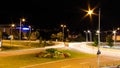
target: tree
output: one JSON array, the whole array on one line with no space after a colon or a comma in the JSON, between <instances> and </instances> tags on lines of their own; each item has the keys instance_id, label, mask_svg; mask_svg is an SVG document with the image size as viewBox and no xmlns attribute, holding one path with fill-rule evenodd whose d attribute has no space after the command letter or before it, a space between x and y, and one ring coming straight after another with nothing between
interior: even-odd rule
<instances>
[{"instance_id":1,"label":"tree","mask_svg":"<svg viewBox=\"0 0 120 68\"><path fill-rule=\"evenodd\" d=\"M51 39L55 40L57 38L56 34L52 34L51 37Z\"/></svg>"},{"instance_id":2,"label":"tree","mask_svg":"<svg viewBox=\"0 0 120 68\"><path fill-rule=\"evenodd\" d=\"M106 38L107 45L111 47L113 46L113 42L111 34L110 36L109 34Z\"/></svg>"},{"instance_id":3,"label":"tree","mask_svg":"<svg viewBox=\"0 0 120 68\"><path fill-rule=\"evenodd\" d=\"M41 45L42 41L42 37L39 38L39 42Z\"/></svg>"},{"instance_id":4,"label":"tree","mask_svg":"<svg viewBox=\"0 0 120 68\"><path fill-rule=\"evenodd\" d=\"M60 40L61 41L63 37L63 33L61 32L56 33L58 34L52 34L51 37L53 40L56 39Z\"/></svg>"},{"instance_id":5,"label":"tree","mask_svg":"<svg viewBox=\"0 0 120 68\"><path fill-rule=\"evenodd\" d=\"M34 40L38 39L39 35L40 35L38 31L34 31L36 32L32 32L30 38L30 40Z\"/></svg>"},{"instance_id":6,"label":"tree","mask_svg":"<svg viewBox=\"0 0 120 68\"><path fill-rule=\"evenodd\" d=\"M63 37L63 33L62 32L58 32L60 33L57 33L57 38L61 41Z\"/></svg>"},{"instance_id":7,"label":"tree","mask_svg":"<svg viewBox=\"0 0 120 68\"><path fill-rule=\"evenodd\" d=\"M37 40L38 39L40 35L41 34L37 31L35 31L36 35Z\"/></svg>"},{"instance_id":8,"label":"tree","mask_svg":"<svg viewBox=\"0 0 120 68\"><path fill-rule=\"evenodd\" d=\"M93 40L94 41L93 46L97 46L98 44L98 39L96 35Z\"/></svg>"}]
</instances>

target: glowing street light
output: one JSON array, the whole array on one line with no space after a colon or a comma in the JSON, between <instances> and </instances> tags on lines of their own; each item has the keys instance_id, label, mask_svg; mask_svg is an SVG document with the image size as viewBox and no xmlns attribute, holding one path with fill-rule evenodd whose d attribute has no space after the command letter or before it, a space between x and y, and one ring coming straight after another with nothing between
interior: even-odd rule
<instances>
[{"instance_id":1,"label":"glowing street light","mask_svg":"<svg viewBox=\"0 0 120 68\"><path fill-rule=\"evenodd\" d=\"M10 29L11 27L10 34L11 34L10 37L10 44L12 47L12 40L14 37L12 31L13 33L12 29L13 31L13 27L15 27L15 24L11 24Z\"/></svg>"},{"instance_id":2,"label":"glowing street light","mask_svg":"<svg viewBox=\"0 0 120 68\"><path fill-rule=\"evenodd\" d=\"M20 18L20 25L19 34L19 38L21 41L21 30L22 22L25 22L25 19L24 18Z\"/></svg>"},{"instance_id":3,"label":"glowing street light","mask_svg":"<svg viewBox=\"0 0 120 68\"><path fill-rule=\"evenodd\" d=\"M63 36L62 39L63 42L64 40L64 28L67 26L63 24L61 24Z\"/></svg>"},{"instance_id":4,"label":"glowing street light","mask_svg":"<svg viewBox=\"0 0 120 68\"><path fill-rule=\"evenodd\" d=\"M117 30L120 30L120 28L117 28Z\"/></svg>"},{"instance_id":5,"label":"glowing street light","mask_svg":"<svg viewBox=\"0 0 120 68\"><path fill-rule=\"evenodd\" d=\"M15 27L15 24L11 24L11 36L12 34L12 28Z\"/></svg>"},{"instance_id":6,"label":"glowing street light","mask_svg":"<svg viewBox=\"0 0 120 68\"><path fill-rule=\"evenodd\" d=\"M90 16L93 12L93 10L89 10L88 13Z\"/></svg>"},{"instance_id":7,"label":"glowing street light","mask_svg":"<svg viewBox=\"0 0 120 68\"><path fill-rule=\"evenodd\" d=\"M10 25L13 27L16 25L14 24Z\"/></svg>"},{"instance_id":8,"label":"glowing street light","mask_svg":"<svg viewBox=\"0 0 120 68\"><path fill-rule=\"evenodd\" d=\"M90 18L92 16L93 12L94 11L89 9L88 11L88 15L90 15Z\"/></svg>"}]
</instances>

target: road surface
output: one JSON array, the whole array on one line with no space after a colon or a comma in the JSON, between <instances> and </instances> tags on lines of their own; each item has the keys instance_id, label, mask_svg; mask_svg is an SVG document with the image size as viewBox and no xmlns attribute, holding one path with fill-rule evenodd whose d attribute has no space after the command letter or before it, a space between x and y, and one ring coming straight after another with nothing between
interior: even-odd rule
<instances>
[{"instance_id":1,"label":"road surface","mask_svg":"<svg viewBox=\"0 0 120 68\"><path fill-rule=\"evenodd\" d=\"M29 65L30 66L20 67L23 68L100 68L98 67L102 65L103 66L114 65L118 65L120 63L120 59L119 57L120 55L116 53L118 53L119 52L115 50L115 53L114 50L110 50L102 48L101 49L102 54L99 56L99 65L98 62L98 58L97 54L96 57L84 59L77 58L73 59L70 59L58 61L49 62L41 64ZM97 50L97 49L96 47L92 47L85 44L87 43L69 43L69 47L66 48L71 49L76 49L74 50L85 52L85 53L96 54Z\"/></svg>"}]
</instances>

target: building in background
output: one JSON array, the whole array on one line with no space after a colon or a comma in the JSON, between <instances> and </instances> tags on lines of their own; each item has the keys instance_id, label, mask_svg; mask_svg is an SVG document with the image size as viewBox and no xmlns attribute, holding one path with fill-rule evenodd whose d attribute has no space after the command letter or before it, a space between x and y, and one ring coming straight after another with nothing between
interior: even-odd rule
<instances>
[{"instance_id":1,"label":"building in background","mask_svg":"<svg viewBox=\"0 0 120 68\"><path fill-rule=\"evenodd\" d=\"M19 39L19 31L20 27L18 26L16 26L12 27L11 24L3 24L5 25L0 25L0 29L2 33L2 39L10 39L12 34L13 38L14 39ZM29 26L23 26L21 29L22 33L21 34L21 38L23 39L27 39L28 34L27 36L28 33L29 35L30 30Z\"/></svg>"},{"instance_id":2,"label":"building in background","mask_svg":"<svg viewBox=\"0 0 120 68\"><path fill-rule=\"evenodd\" d=\"M113 33L112 39L116 41L116 42L120 42L120 30L119 29L117 30L116 31L115 33Z\"/></svg>"}]
</instances>

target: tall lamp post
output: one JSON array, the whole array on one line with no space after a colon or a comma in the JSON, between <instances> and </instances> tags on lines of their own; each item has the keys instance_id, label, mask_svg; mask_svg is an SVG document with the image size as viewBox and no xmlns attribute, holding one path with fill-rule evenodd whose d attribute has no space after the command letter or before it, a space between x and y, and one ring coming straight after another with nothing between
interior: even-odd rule
<instances>
[{"instance_id":1,"label":"tall lamp post","mask_svg":"<svg viewBox=\"0 0 120 68\"><path fill-rule=\"evenodd\" d=\"M62 30L63 35L62 40L64 43L64 28L67 26L63 24L61 24Z\"/></svg>"},{"instance_id":2,"label":"tall lamp post","mask_svg":"<svg viewBox=\"0 0 120 68\"><path fill-rule=\"evenodd\" d=\"M86 36L86 42L88 42L88 36L87 33L88 35L87 31L84 31Z\"/></svg>"},{"instance_id":3,"label":"tall lamp post","mask_svg":"<svg viewBox=\"0 0 120 68\"><path fill-rule=\"evenodd\" d=\"M88 31L90 38L90 42L92 42L92 34L90 30L88 30Z\"/></svg>"},{"instance_id":4,"label":"tall lamp post","mask_svg":"<svg viewBox=\"0 0 120 68\"><path fill-rule=\"evenodd\" d=\"M21 41L21 30L22 22L26 21L25 20L24 18L20 18L20 25L19 34L19 38Z\"/></svg>"},{"instance_id":5,"label":"tall lamp post","mask_svg":"<svg viewBox=\"0 0 120 68\"><path fill-rule=\"evenodd\" d=\"M31 30L31 26L29 26L29 39L30 41Z\"/></svg>"},{"instance_id":6,"label":"tall lamp post","mask_svg":"<svg viewBox=\"0 0 120 68\"><path fill-rule=\"evenodd\" d=\"M100 59L99 55L101 54L100 47L100 12L101 14L100 9L99 7L99 11L98 22L98 49L97 53L98 57L98 68L100 67Z\"/></svg>"},{"instance_id":7,"label":"tall lamp post","mask_svg":"<svg viewBox=\"0 0 120 68\"><path fill-rule=\"evenodd\" d=\"M68 35L67 37L69 38L69 31L70 33L69 29L67 29Z\"/></svg>"},{"instance_id":8,"label":"tall lamp post","mask_svg":"<svg viewBox=\"0 0 120 68\"><path fill-rule=\"evenodd\" d=\"M10 34L13 35L13 33L12 32L14 31L12 31L14 26L15 26L15 24L11 24L11 29Z\"/></svg>"},{"instance_id":9,"label":"tall lamp post","mask_svg":"<svg viewBox=\"0 0 120 68\"><path fill-rule=\"evenodd\" d=\"M114 45L115 45L116 39L116 30L113 31L114 37L113 36L114 41Z\"/></svg>"},{"instance_id":10,"label":"tall lamp post","mask_svg":"<svg viewBox=\"0 0 120 68\"><path fill-rule=\"evenodd\" d=\"M13 35L13 30L12 32L14 25L15 27L15 24L11 24L11 28L10 33L11 34L10 37L10 44L12 47L12 40L14 36Z\"/></svg>"},{"instance_id":11,"label":"tall lamp post","mask_svg":"<svg viewBox=\"0 0 120 68\"><path fill-rule=\"evenodd\" d=\"M101 14L100 9L99 7L99 11L98 22L98 49L97 53L98 59L98 68L100 67L100 62L99 55L101 54L100 47L100 16ZM90 11L87 11L90 16L91 16L92 13L93 15L93 10L88 10Z\"/></svg>"}]
</instances>

